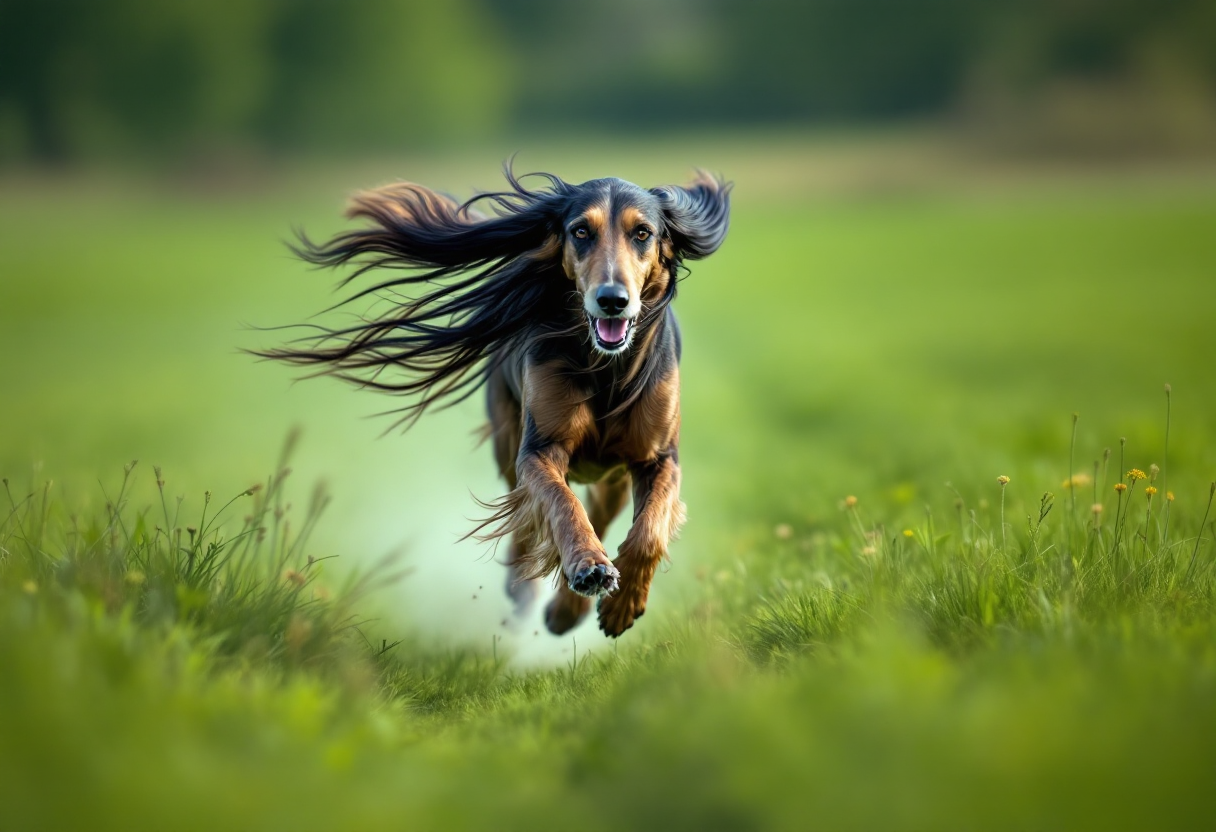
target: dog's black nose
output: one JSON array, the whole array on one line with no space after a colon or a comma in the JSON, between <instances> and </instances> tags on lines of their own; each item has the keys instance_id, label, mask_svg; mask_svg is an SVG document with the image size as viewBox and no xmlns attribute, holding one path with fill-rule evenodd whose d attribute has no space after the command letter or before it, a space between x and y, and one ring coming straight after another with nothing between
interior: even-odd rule
<instances>
[{"instance_id":1,"label":"dog's black nose","mask_svg":"<svg viewBox=\"0 0 1216 832\"><path fill-rule=\"evenodd\" d=\"M626 288L618 284L607 284L600 287L596 293L596 300L601 310L608 315L617 315L624 311L629 302L629 296Z\"/></svg>"}]
</instances>

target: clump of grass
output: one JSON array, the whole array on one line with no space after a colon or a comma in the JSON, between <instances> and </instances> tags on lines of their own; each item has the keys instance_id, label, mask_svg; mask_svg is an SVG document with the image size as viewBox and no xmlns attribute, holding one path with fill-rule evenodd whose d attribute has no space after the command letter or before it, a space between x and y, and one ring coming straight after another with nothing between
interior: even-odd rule
<instances>
[{"instance_id":1,"label":"clump of grass","mask_svg":"<svg viewBox=\"0 0 1216 832\"><path fill-rule=\"evenodd\" d=\"M1202 556L1211 542L1206 532L1216 489L1212 484L1202 519L1175 508L1176 494L1165 490L1164 465L1129 465L1127 438L1120 438L1119 469L1123 474L1113 488L1113 523L1103 523L1108 496L1098 490L1111 455L1109 448L1094 462L1093 475L1075 472L1078 418L1074 413L1069 436L1065 501L1046 490L1027 512L1025 530L1017 531L1005 522L1006 500L1015 499L1009 475L998 476L999 528L986 528L974 511L964 520L966 502L960 490L947 483L958 518L957 534L936 532L929 507L922 522L909 524L894 516L885 524L904 531L888 538L880 522L867 529L859 517L856 496L844 500L845 522L827 545L803 549L810 555L801 562L783 561L783 569L770 570L769 581L786 588L773 595L758 585L757 593L764 593L741 628L740 641L752 659L761 661L790 652L803 652L852 629L841 621L895 615L899 621L918 621L933 643L953 649L969 649L988 640L1013 634L1070 635L1086 623L1099 628L1142 617L1168 629L1216 619L1216 570L1213 558ZM1094 487L1084 523L1078 523L1077 490ZM801 581L848 587L848 597L830 591L798 589ZM1167 535L1168 512L1173 512L1174 543ZM1083 547L1073 538L1082 527L1087 538Z\"/></svg>"},{"instance_id":2,"label":"clump of grass","mask_svg":"<svg viewBox=\"0 0 1216 832\"><path fill-rule=\"evenodd\" d=\"M781 587L774 597L762 600L753 612L741 625L738 642L749 658L760 663L779 661L812 651L839 638L846 628L850 616L857 606L856 601L842 591L824 587L800 588Z\"/></svg>"},{"instance_id":3,"label":"clump of grass","mask_svg":"<svg viewBox=\"0 0 1216 832\"><path fill-rule=\"evenodd\" d=\"M0 523L0 592L20 593L49 614L66 616L70 608L83 604L104 614L130 614L143 626L155 629L186 627L208 640L217 656L261 663L312 664L343 651L341 645L355 637L360 623L352 605L377 581L387 577L382 569L348 576L335 585L323 583L323 563L330 559L306 553L309 538L330 499L321 486L315 488L297 529L292 526L292 504L286 500L284 485L290 474L285 454L275 473L263 482L243 489L220 506L208 490L197 517L183 516L183 497L169 503L161 468L153 468L161 511L133 511L129 500L137 462L126 465L116 492L107 496L104 513L83 523L56 501L51 482L18 498L6 478L3 483L8 504ZM239 507L246 512L240 521L232 516Z\"/></svg>"}]
</instances>

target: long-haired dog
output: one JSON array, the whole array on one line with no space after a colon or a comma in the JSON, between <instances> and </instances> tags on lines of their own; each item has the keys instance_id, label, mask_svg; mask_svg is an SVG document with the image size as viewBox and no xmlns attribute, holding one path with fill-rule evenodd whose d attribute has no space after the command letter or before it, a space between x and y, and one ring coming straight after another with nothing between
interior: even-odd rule
<instances>
[{"instance_id":1,"label":"long-haired dog","mask_svg":"<svg viewBox=\"0 0 1216 832\"><path fill-rule=\"evenodd\" d=\"M409 425L431 405L460 402L484 386L495 460L510 489L477 531L481 540L509 536L507 590L522 611L533 600L541 578L560 570L562 580L544 615L549 631L562 634L580 622L598 595L599 627L610 636L620 636L645 610L652 577L684 519L678 457L680 332L672 307L683 262L708 256L721 246L729 225L729 185L703 172L687 187L642 188L619 179L599 179L576 185L542 173L543 188L529 189L507 168L508 191L478 195L464 204L413 183L392 185L356 195L348 215L366 223L319 246L302 237L298 254L321 266L358 266L342 285L374 269L397 270L348 298L392 297L391 309L348 328L327 329L291 346L262 354L408 399L396 413ZM602 545L608 526L625 505L632 487L634 521L614 561ZM585 508L570 488L571 481L589 485Z\"/></svg>"}]
</instances>

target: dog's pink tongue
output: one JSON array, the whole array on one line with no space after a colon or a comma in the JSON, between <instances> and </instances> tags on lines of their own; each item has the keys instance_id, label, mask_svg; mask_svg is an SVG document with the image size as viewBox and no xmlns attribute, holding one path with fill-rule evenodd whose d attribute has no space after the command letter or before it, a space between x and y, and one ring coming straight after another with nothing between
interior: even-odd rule
<instances>
[{"instance_id":1,"label":"dog's pink tongue","mask_svg":"<svg viewBox=\"0 0 1216 832\"><path fill-rule=\"evenodd\" d=\"M625 336L627 327L627 320L623 319L601 319L596 319L596 328L599 338L604 342L610 344L614 344L623 340Z\"/></svg>"}]
</instances>

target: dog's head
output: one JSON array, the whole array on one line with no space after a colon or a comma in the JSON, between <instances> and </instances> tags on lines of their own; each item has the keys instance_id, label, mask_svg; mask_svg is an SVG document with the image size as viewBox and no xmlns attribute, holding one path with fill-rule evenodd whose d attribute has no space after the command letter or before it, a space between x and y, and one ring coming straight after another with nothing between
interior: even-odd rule
<instances>
[{"instance_id":1,"label":"dog's head","mask_svg":"<svg viewBox=\"0 0 1216 832\"><path fill-rule=\"evenodd\" d=\"M359 265L346 282L376 268L392 269L392 276L352 294L347 302L382 293L410 299L355 327L322 331L309 346L265 351L262 355L324 370L364 386L420 398L403 410L413 419L433 402L464 395L484 377L476 371L485 359L501 350L515 348L529 330L565 332L569 323L568 287L574 285L594 350L606 355L622 355L662 314L675 295L677 273L684 260L700 259L718 250L729 225L729 184L702 172L689 187L665 186L647 190L618 179L600 179L575 186L549 174L533 174L549 183L547 188L529 189L507 168L509 190L482 194L463 203L414 183L397 183L357 194L347 213L367 223L318 246L302 236L295 251L307 261L324 266ZM386 381L379 376L386 366L405 373L399 381ZM492 215L477 210L480 204L490 204Z\"/></svg>"},{"instance_id":2,"label":"dog's head","mask_svg":"<svg viewBox=\"0 0 1216 832\"><path fill-rule=\"evenodd\" d=\"M560 229L562 262L566 275L574 282L581 297L595 350L608 355L628 351L640 318L674 291L675 271L682 260L704 257L716 250L725 236L729 215L729 187L703 173L691 187L664 187L648 190L619 179L594 180L572 188Z\"/></svg>"}]
</instances>

